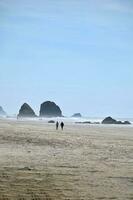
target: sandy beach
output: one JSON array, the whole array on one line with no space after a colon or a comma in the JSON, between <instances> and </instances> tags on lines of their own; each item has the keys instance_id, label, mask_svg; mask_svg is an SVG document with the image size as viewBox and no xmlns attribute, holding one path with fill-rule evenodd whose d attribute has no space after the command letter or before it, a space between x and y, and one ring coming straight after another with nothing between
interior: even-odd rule
<instances>
[{"instance_id":1,"label":"sandy beach","mask_svg":"<svg viewBox=\"0 0 133 200\"><path fill-rule=\"evenodd\" d=\"M0 200L129 200L133 199L133 126L127 126L79 125L77 124L73 125L67 124L63 132L60 130L56 132L54 124L49 124L39 121L20 121L0 120Z\"/></svg>"}]
</instances>

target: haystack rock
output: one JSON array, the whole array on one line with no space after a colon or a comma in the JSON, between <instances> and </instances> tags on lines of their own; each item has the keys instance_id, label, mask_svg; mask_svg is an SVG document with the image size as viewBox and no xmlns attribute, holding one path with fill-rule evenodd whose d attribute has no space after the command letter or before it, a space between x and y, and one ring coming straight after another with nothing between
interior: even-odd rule
<instances>
[{"instance_id":1,"label":"haystack rock","mask_svg":"<svg viewBox=\"0 0 133 200\"><path fill-rule=\"evenodd\" d=\"M6 113L0 105L0 116L6 116Z\"/></svg>"},{"instance_id":2,"label":"haystack rock","mask_svg":"<svg viewBox=\"0 0 133 200\"><path fill-rule=\"evenodd\" d=\"M33 109L26 103L24 103L21 107L19 111L18 117L23 117L21 118L26 117L36 117L36 115Z\"/></svg>"},{"instance_id":3,"label":"haystack rock","mask_svg":"<svg viewBox=\"0 0 133 200\"><path fill-rule=\"evenodd\" d=\"M47 102L42 103L40 107L40 117L62 117L62 112L59 106L55 104L56 103L49 101L45 101Z\"/></svg>"},{"instance_id":4,"label":"haystack rock","mask_svg":"<svg viewBox=\"0 0 133 200\"><path fill-rule=\"evenodd\" d=\"M78 118L82 117L81 113L76 113L71 116L77 118Z\"/></svg>"}]
</instances>

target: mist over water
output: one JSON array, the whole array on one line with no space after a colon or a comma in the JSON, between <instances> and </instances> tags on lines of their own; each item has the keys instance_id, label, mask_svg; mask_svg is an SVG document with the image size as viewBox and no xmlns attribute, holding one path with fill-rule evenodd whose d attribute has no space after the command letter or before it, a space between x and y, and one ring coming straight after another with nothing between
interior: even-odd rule
<instances>
[{"instance_id":1,"label":"mist over water","mask_svg":"<svg viewBox=\"0 0 133 200\"><path fill-rule=\"evenodd\" d=\"M98 125L99 122L99 126L100 125L104 118L102 117L82 117L78 118L74 117L56 117L46 118L48 117L43 118L39 117L33 118L19 118L18 120L16 116L11 116L9 117L1 117L1 119L4 119L18 121L16 120L21 121L34 121L36 122L49 123L47 122L52 121L57 122L55 121L61 122L63 121L64 123L71 124L82 123L87 122L91 122L92 124L87 123L89 124L87 125ZM133 126L133 118L115 118L116 120L124 122L125 121L130 121ZM122 126L122 127L126 125L114 125L117 126ZM98 124L95 124L96 123Z\"/></svg>"}]
</instances>

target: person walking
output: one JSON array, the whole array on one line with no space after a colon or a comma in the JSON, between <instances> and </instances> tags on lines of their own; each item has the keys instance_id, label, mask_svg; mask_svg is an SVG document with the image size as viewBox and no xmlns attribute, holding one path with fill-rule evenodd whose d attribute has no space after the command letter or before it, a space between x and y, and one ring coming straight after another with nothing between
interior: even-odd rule
<instances>
[{"instance_id":1,"label":"person walking","mask_svg":"<svg viewBox=\"0 0 133 200\"><path fill-rule=\"evenodd\" d=\"M60 125L62 130L64 129L64 123L62 121Z\"/></svg>"},{"instance_id":2,"label":"person walking","mask_svg":"<svg viewBox=\"0 0 133 200\"><path fill-rule=\"evenodd\" d=\"M58 130L59 124L58 120L56 123L56 130Z\"/></svg>"}]
</instances>

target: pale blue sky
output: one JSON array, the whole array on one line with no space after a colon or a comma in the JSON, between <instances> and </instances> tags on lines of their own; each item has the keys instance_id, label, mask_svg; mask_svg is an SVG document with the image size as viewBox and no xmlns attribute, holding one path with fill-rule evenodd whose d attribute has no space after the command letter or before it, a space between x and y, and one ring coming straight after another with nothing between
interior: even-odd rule
<instances>
[{"instance_id":1,"label":"pale blue sky","mask_svg":"<svg viewBox=\"0 0 133 200\"><path fill-rule=\"evenodd\" d=\"M80 112L84 115L89 116L106 116L111 115L115 117L133 117L133 0L0 0L0 89L1 93L0 98L0 105L10 114L17 113L19 108L22 103L27 102L33 107L38 114L40 103L46 100L53 100L62 108L64 115L70 115L76 112Z\"/></svg>"}]
</instances>

